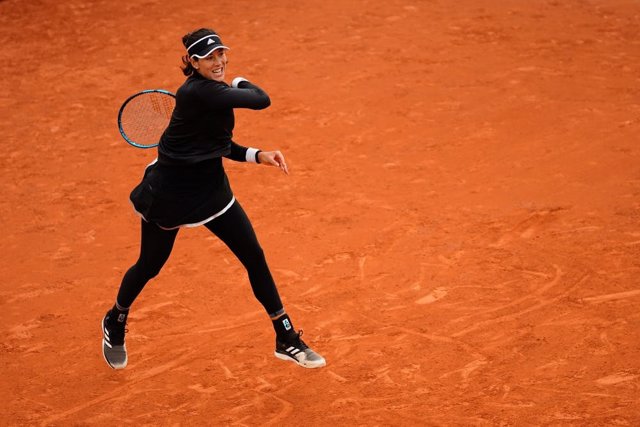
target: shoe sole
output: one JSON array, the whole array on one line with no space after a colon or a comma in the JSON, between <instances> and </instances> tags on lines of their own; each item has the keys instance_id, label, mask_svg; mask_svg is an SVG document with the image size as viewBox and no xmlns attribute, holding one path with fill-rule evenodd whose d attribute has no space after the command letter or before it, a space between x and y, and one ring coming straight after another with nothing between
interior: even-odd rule
<instances>
[{"instance_id":1,"label":"shoe sole","mask_svg":"<svg viewBox=\"0 0 640 427\"><path fill-rule=\"evenodd\" d=\"M316 364L305 364L301 363L296 359L294 359L286 355L281 354L276 351L277 352L274 352L275 357L281 360L288 361L290 361L300 366L305 368L312 369L318 368L326 366L326 361Z\"/></svg>"},{"instance_id":2,"label":"shoe sole","mask_svg":"<svg viewBox=\"0 0 640 427\"><path fill-rule=\"evenodd\" d=\"M107 346L106 340L104 338L104 317L101 322L101 331L103 335L102 346L101 350L102 350L103 357L108 366L115 370L124 369L126 366L129 358L125 359L125 360L123 365L116 366L110 363L108 359L107 358L105 351L105 347Z\"/></svg>"}]
</instances>

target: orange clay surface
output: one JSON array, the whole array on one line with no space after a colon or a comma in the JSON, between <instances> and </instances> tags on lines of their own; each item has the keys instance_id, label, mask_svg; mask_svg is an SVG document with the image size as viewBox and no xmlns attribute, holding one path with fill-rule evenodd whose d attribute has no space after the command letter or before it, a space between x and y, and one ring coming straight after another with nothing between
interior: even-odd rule
<instances>
[{"instance_id":1,"label":"orange clay surface","mask_svg":"<svg viewBox=\"0 0 640 427\"><path fill-rule=\"evenodd\" d=\"M640 4L636 1L475 0L303 1L108 1L0 0L0 107L2 255L0 259L0 425L603 425L640 424ZM100 319L113 302L122 276L138 255L139 224L127 197L156 152L131 148L118 135L115 116L124 98L147 87L176 90L184 79L178 67L183 33L201 26L213 26L231 49L227 79L244 75L269 91L273 105L265 111L237 111L235 139L239 144L284 151L292 171L288 177L271 167L225 162L233 189L251 218L294 324L329 362L325 369L309 370L275 359L272 325L251 292L244 269L225 247L204 228L182 230L164 271L150 283L133 306L127 339L130 363L124 371L109 370L101 355Z\"/></svg>"}]
</instances>

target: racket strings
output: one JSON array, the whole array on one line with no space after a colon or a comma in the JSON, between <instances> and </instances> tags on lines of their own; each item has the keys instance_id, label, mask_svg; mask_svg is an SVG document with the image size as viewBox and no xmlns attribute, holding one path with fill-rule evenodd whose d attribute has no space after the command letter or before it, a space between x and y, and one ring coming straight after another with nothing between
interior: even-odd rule
<instances>
[{"instance_id":1,"label":"racket strings","mask_svg":"<svg viewBox=\"0 0 640 427\"><path fill-rule=\"evenodd\" d=\"M129 140L144 146L156 145L169 122L175 105L175 101L173 97L165 94L154 92L145 93L130 100L122 111L121 122L122 129Z\"/></svg>"}]
</instances>

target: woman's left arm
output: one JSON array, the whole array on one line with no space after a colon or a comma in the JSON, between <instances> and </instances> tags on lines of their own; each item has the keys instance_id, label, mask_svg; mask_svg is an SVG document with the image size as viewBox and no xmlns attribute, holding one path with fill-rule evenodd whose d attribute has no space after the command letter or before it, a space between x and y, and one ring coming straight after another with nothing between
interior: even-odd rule
<instances>
[{"instance_id":1,"label":"woman's left arm","mask_svg":"<svg viewBox=\"0 0 640 427\"><path fill-rule=\"evenodd\" d=\"M235 161L257 163L280 168L284 173L289 174L288 168L283 154L279 151L262 151L258 149L249 147L244 147L231 140L231 148L230 153L224 156L225 157Z\"/></svg>"},{"instance_id":2,"label":"woman's left arm","mask_svg":"<svg viewBox=\"0 0 640 427\"><path fill-rule=\"evenodd\" d=\"M231 141L230 152L225 157L235 161L241 162L245 162L258 163L257 152L258 154L259 150L254 148L241 146L233 141Z\"/></svg>"}]
</instances>

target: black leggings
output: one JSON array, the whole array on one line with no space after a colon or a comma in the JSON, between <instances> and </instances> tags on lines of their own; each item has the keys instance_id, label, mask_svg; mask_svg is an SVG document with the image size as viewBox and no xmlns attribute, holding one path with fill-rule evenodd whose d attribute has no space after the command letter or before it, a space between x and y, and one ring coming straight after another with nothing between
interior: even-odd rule
<instances>
[{"instance_id":1,"label":"black leggings","mask_svg":"<svg viewBox=\"0 0 640 427\"><path fill-rule=\"evenodd\" d=\"M236 200L227 212L204 225L225 243L246 268L254 295L270 315L279 312L283 307L275 284L270 272L264 255L249 219L239 203ZM140 293L148 281L158 274L170 255L179 229L165 230L152 223L142 220L141 250L139 258L135 264L125 273L117 297L117 304L123 308L129 308Z\"/></svg>"}]
</instances>

